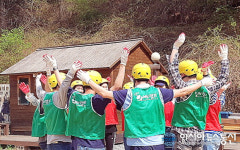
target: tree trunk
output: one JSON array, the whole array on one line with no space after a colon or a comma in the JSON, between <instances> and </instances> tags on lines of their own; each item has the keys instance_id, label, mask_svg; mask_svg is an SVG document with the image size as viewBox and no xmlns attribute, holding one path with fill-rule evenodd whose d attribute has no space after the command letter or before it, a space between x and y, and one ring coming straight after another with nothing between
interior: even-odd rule
<instances>
[{"instance_id":1,"label":"tree trunk","mask_svg":"<svg viewBox=\"0 0 240 150\"><path fill-rule=\"evenodd\" d=\"M7 28L6 17L7 13L7 9L5 7L5 2L2 0L0 0L0 28L2 29L6 29Z\"/></svg>"}]
</instances>

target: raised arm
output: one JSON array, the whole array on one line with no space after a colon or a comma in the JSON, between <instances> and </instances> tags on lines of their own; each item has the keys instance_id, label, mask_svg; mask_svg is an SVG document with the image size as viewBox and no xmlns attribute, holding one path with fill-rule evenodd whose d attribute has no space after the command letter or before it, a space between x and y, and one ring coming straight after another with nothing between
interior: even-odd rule
<instances>
[{"instance_id":1,"label":"raised arm","mask_svg":"<svg viewBox=\"0 0 240 150\"><path fill-rule=\"evenodd\" d=\"M41 100L43 100L46 94L46 92L47 91L43 90L42 85L40 79L41 81L42 75L43 74L38 74L40 75L37 75L35 80L36 84L36 91L37 97Z\"/></svg>"},{"instance_id":2,"label":"raised arm","mask_svg":"<svg viewBox=\"0 0 240 150\"><path fill-rule=\"evenodd\" d=\"M46 84L44 84L45 86L45 91L47 92L51 92L52 89L51 88L48 82L48 80L51 75L51 71L52 67L50 62L46 59L46 55L48 55L47 54L43 55L43 60L46 64L46 81L45 78L44 79L42 75L41 77L41 81Z\"/></svg>"},{"instance_id":3,"label":"raised arm","mask_svg":"<svg viewBox=\"0 0 240 150\"><path fill-rule=\"evenodd\" d=\"M231 84L231 82L230 82L226 84L221 88L219 90L219 95L221 95Z\"/></svg>"},{"instance_id":4,"label":"raised arm","mask_svg":"<svg viewBox=\"0 0 240 150\"><path fill-rule=\"evenodd\" d=\"M82 65L83 64L79 61L76 62L74 62L71 67L66 76L66 77L63 81L59 89L58 94L57 94L53 96L57 98L53 98L57 100L56 101L54 100L55 105L60 107L61 108L65 108L67 103L67 93L71 83L72 79L73 79L76 72Z\"/></svg>"},{"instance_id":5,"label":"raised arm","mask_svg":"<svg viewBox=\"0 0 240 150\"><path fill-rule=\"evenodd\" d=\"M46 93L47 92L51 92L51 88L49 84L48 83L48 77L51 77L47 75L48 76L42 75L41 76L40 81L44 84L45 88Z\"/></svg>"},{"instance_id":6,"label":"raised arm","mask_svg":"<svg viewBox=\"0 0 240 150\"><path fill-rule=\"evenodd\" d=\"M62 80L61 76L57 67L57 63L56 59L52 56L50 56L46 54L42 57L44 57L44 61L46 62L46 66L51 66L51 67L53 70L58 82L58 85L61 86L63 80Z\"/></svg>"},{"instance_id":7,"label":"raised arm","mask_svg":"<svg viewBox=\"0 0 240 150\"><path fill-rule=\"evenodd\" d=\"M125 72L125 68L128 60L128 56L130 52L128 48L124 47L126 48L123 48L121 56L121 62L117 77L116 78L116 79L113 86L109 89L112 91L118 90L123 87L122 86L124 80Z\"/></svg>"},{"instance_id":8,"label":"raised arm","mask_svg":"<svg viewBox=\"0 0 240 150\"><path fill-rule=\"evenodd\" d=\"M227 83L229 74L229 68L228 51L228 46L225 44L221 44L220 47L220 51L218 51L218 53L222 61L221 62L221 70L220 74L215 83L211 86L207 87L207 88L209 91L211 96L212 96L223 86Z\"/></svg>"},{"instance_id":9,"label":"raised arm","mask_svg":"<svg viewBox=\"0 0 240 150\"><path fill-rule=\"evenodd\" d=\"M171 79L171 83L173 83L177 89L182 88L187 86L187 84L183 81L178 69L179 66L177 65L179 64L178 59L178 50L180 46L182 46L185 40L185 34L183 33L181 33L176 41L174 42L172 52L169 58L169 55L167 55L168 64L168 67L169 75Z\"/></svg>"},{"instance_id":10,"label":"raised arm","mask_svg":"<svg viewBox=\"0 0 240 150\"><path fill-rule=\"evenodd\" d=\"M30 89L28 84L27 86L24 82L21 82L19 86L19 89L25 94L25 98L34 106L38 106L38 105L40 102L40 100L36 98L33 94L34 93L30 93Z\"/></svg>"},{"instance_id":11,"label":"raised arm","mask_svg":"<svg viewBox=\"0 0 240 150\"><path fill-rule=\"evenodd\" d=\"M174 59L172 63L169 63L169 70L172 77L172 81L173 80L175 85L177 89L182 88L188 86L182 79L182 76L180 75L179 68L178 54L177 53L175 58L174 56Z\"/></svg>"},{"instance_id":12,"label":"raised arm","mask_svg":"<svg viewBox=\"0 0 240 150\"><path fill-rule=\"evenodd\" d=\"M179 89L175 89L174 92L174 98L178 97L182 97L188 95L193 92L195 91L202 86L209 86L213 84L213 79L209 78L205 78L195 84Z\"/></svg>"},{"instance_id":13,"label":"raised arm","mask_svg":"<svg viewBox=\"0 0 240 150\"><path fill-rule=\"evenodd\" d=\"M182 46L185 40L185 34L183 33L181 33L178 38L174 43L173 45L173 49L170 57L170 63L172 63L175 56L178 52L179 47Z\"/></svg>"},{"instance_id":14,"label":"raised arm","mask_svg":"<svg viewBox=\"0 0 240 150\"><path fill-rule=\"evenodd\" d=\"M85 72L81 70L80 69L77 73L77 77L81 80L85 82L90 85L93 90L104 98L114 99L113 94L113 92L111 91L106 90L102 87L97 84L91 80L90 76Z\"/></svg>"}]
</instances>

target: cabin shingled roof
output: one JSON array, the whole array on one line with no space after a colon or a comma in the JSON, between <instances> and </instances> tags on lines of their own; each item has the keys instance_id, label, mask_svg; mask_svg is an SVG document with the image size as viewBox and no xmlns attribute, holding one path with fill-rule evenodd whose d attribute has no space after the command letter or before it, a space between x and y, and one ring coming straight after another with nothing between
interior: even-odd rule
<instances>
[{"instance_id":1,"label":"cabin shingled roof","mask_svg":"<svg viewBox=\"0 0 240 150\"><path fill-rule=\"evenodd\" d=\"M126 47L131 50L135 48L139 44L143 44L146 49L151 56L152 52L147 46L142 39L130 39L132 40L117 41L111 42L99 43L79 45L68 46L58 47L42 48L37 50L21 60L1 73L1 75L16 74L28 73L45 72L45 64L42 59L44 59L41 57L45 54L51 55L55 57L57 61L59 71L60 70L68 70L71 66L74 61L80 60L83 64L82 69L105 68L109 68L113 67L116 63L120 61L121 52L122 48Z\"/></svg>"}]
</instances>

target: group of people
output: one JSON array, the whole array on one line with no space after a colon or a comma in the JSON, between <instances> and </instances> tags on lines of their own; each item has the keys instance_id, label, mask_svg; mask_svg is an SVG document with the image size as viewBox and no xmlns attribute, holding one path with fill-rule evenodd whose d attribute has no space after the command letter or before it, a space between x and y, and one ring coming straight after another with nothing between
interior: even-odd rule
<instances>
[{"instance_id":1,"label":"group of people","mask_svg":"<svg viewBox=\"0 0 240 150\"><path fill-rule=\"evenodd\" d=\"M174 43L171 55L167 56L169 75L171 83L175 88L171 88L169 80L166 76L158 76L155 80L153 86L149 82L152 76L150 66L144 63L137 63L132 69L132 75L133 81L125 84L122 89L129 52L128 48L123 48L121 56L121 61L119 71L113 86L109 87L110 80L102 77L100 73L94 70L85 71L81 70L82 62L78 61L74 62L67 74L61 73L58 71L56 59L52 56L44 55L43 60L46 64L46 75L39 74L36 78L36 90L37 98L31 93L28 85L22 83L18 86L26 95L26 99L37 107L33 117L32 130L32 136L39 137L39 144L42 149L53 150L57 149L62 150L112 150L117 130L116 125L118 124L117 109L122 112L124 136L124 146L126 150L159 150L168 149L191 150L189 149L199 150L203 149L210 150L218 150L221 140L221 135L222 131L219 120L219 116L221 108L221 103L220 96L229 85L227 84L229 73L228 46L224 44L220 45L219 55L221 60L221 72L217 79L212 75L209 66L213 64L209 62L203 64L199 70L197 63L192 60L185 60L179 63L178 58L178 51L185 40L185 35L183 32ZM73 80L76 75L77 80ZM45 85L44 91L42 85ZM54 74L50 74L53 70Z\"/></svg>"}]
</instances>

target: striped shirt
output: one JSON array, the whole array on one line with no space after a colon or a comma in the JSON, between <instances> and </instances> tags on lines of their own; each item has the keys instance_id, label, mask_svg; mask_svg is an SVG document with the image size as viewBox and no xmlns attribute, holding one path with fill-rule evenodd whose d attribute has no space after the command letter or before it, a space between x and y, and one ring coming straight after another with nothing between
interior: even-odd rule
<instances>
[{"instance_id":1,"label":"striped shirt","mask_svg":"<svg viewBox=\"0 0 240 150\"><path fill-rule=\"evenodd\" d=\"M169 74L173 81L172 82L175 86L176 89L180 89L181 88L186 87L189 85L194 84L198 82L196 79L190 80L188 82L184 82L179 72L179 63L178 58L179 54L177 53L174 58L172 63L171 64L169 60L170 60L168 55L167 54L168 66ZM208 90L211 98L210 100L210 104L213 99L214 96L219 89L227 82L229 74L229 60L222 60L221 65L221 70L220 74L215 83L211 86L206 87ZM187 96L183 96L185 97L177 98L177 102L183 101L187 99L189 97Z\"/></svg>"}]
</instances>

